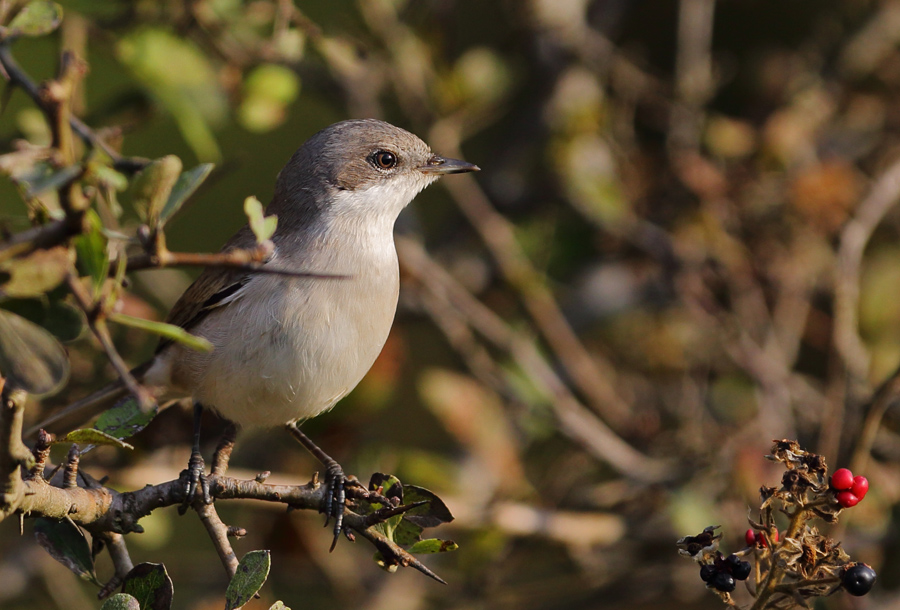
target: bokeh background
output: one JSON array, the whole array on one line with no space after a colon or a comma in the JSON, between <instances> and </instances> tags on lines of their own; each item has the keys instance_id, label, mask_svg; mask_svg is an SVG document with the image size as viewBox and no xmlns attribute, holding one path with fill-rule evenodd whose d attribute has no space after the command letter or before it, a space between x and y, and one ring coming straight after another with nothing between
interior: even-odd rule
<instances>
[{"instance_id":1,"label":"bokeh background","mask_svg":"<svg viewBox=\"0 0 900 610\"><path fill-rule=\"evenodd\" d=\"M425 561L451 584L443 587L408 569L388 575L375 566L369 545L342 542L332 554L320 516L237 502L220 503L222 519L250 531L235 550L272 549L274 570L254 609L281 599L294 608L660 609L721 607L673 542L708 525L722 525L724 551L738 551L761 485L777 485L781 471L763 459L774 439L789 438L872 481L869 496L828 530L854 558L876 567L880 584L866 599L837 594L816 608L899 608L900 441L895 410L900 337L900 3L895 0L373 0L320 2L299 0L71 0L57 34L17 42L12 52L35 80L53 77L61 48L73 50L91 66L77 99L79 115L132 155L153 158L175 153L189 167L212 160L218 168L165 233L173 251L214 251L243 223L243 198L269 199L277 171L307 137L332 122L353 117L380 117L421 135L438 153L478 163L483 172L442 181L419 196L397 226L404 282L399 313L385 352L359 388L332 412L307 423L303 429L361 480L378 470L438 492L458 518L434 534L458 542L461 550ZM171 509L142 520L146 533L127 537L134 561L164 562L174 581L177 608L220 608L226 577L199 521ZM0 608L98 608L94 590L48 556L12 519L0 524ZM97 450L83 463L120 490L172 479L187 461L191 425L186 410L169 409L135 439L136 451ZM238 474L272 470L272 480L304 482L318 466L281 430L243 433L231 464ZM132 314L160 320L197 271L168 270L137 273L122 308ZM92 337L71 342L72 379L62 394L29 407L30 421L114 377ZM14 91L0 118L2 153L20 139L46 143L49 129L27 96ZM7 231L28 227L24 206L9 179L0 180L0 211ZM132 365L152 354L153 337L119 327L116 342ZM211 415L204 421L207 456L222 425ZM138 221L123 192L122 231L133 231Z\"/></svg>"}]
</instances>

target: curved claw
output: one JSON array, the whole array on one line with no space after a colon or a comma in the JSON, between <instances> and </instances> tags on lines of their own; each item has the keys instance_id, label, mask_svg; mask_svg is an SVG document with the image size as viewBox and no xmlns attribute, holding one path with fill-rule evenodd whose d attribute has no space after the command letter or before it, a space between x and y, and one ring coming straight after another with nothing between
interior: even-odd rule
<instances>
[{"instance_id":1,"label":"curved claw","mask_svg":"<svg viewBox=\"0 0 900 610\"><path fill-rule=\"evenodd\" d=\"M199 487L204 504L211 504L212 500L210 495L208 479L205 473L205 464L201 454L197 451L193 451L190 458L187 469L180 474L186 478L184 499L178 510L179 514L184 514L192 503Z\"/></svg>"},{"instance_id":2,"label":"curved claw","mask_svg":"<svg viewBox=\"0 0 900 610\"><path fill-rule=\"evenodd\" d=\"M343 518L346 507L346 491L345 486L349 482L340 465L333 461L326 467L325 498L324 512L326 516L326 527L331 518L334 517L333 540L330 551L334 549L340 536L343 526Z\"/></svg>"}]
</instances>

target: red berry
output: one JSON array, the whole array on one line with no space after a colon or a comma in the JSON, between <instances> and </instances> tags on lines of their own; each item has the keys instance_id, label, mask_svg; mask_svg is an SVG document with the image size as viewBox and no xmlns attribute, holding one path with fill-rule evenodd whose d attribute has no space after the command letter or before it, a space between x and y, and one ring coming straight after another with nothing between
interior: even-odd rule
<instances>
[{"instance_id":1,"label":"red berry","mask_svg":"<svg viewBox=\"0 0 900 610\"><path fill-rule=\"evenodd\" d=\"M844 508L849 508L854 506L859 503L860 499L850 491L840 491L835 496L838 503Z\"/></svg>"},{"instance_id":2,"label":"red berry","mask_svg":"<svg viewBox=\"0 0 900 610\"><path fill-rule=\"evenodd\" d=\"M864 476L860 475L854 477L852 486L850 489L851 493L857 496L859 500L862 500L866 495L869 488L869 482Z\"/></svg>"},{"instance_id":3,"label":"red berry","mask_svg":"<svg viewBox=\"0 0 900 610\"><path fill-rule=\"evenodd\" d=\"M840 468L834 472L831 478L831 487L836 490L841 491L850 489L853 483L853 474L848 468Z\"/></svg>"},{"instance_id":4,"label":"red berry","mask_svg":"<svg viewBox=\"0 0 900 610\"><path fill-rule=\"evenodd\" d=\"M748 546L755 546L757 541L756 534L753 529L748 529L745 534L745 541Z\"/></svg>"}]
</instances>

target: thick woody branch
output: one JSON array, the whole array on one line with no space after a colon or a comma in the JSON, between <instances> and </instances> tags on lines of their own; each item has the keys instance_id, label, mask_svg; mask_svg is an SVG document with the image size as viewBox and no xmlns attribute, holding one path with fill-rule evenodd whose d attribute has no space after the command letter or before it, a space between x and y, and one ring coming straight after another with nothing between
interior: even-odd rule
<instances>
[{"instance_id":1,"label":"thick woody branch","mask_svg":"<svg viewBox=\"0 0 900 610\"><path fill-rule=\"evenodd\" d=\"M31 453L22 441L23 412L24 394L10 391L4 378L0 377L0 520L13 513L27 491L21 475L21 466L32 467L34 460Z\"/></svg>"}]
</instances>

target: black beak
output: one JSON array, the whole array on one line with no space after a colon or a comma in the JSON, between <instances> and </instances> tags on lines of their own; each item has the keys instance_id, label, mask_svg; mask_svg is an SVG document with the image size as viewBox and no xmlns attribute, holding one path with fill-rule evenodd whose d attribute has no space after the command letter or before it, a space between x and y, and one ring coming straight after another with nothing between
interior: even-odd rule
<instances>
[{"instance_id":1,"label":"black beak","mask_svg":"<svg viewBox=\"0 0 900 610\"><path fill-rule=\"evenodd\" d=\"M436 174L438 175L462 173L476 171L480 171L479 167L473 164L460 160L445 158L437 155L433 155L426 164L417 168L421 172L427 174Z\"/></svg>"}]
</instances>

